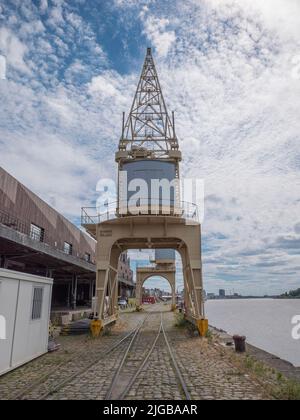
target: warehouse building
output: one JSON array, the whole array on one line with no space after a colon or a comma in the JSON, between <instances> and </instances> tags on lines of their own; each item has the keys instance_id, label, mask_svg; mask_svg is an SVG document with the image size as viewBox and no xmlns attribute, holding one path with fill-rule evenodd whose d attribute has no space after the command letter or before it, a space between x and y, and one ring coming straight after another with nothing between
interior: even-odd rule
<instances>
[{"instance_id":1,"label":"warehouse building","mask_svg":"<svg viewBox=\"0 0 300 420\"><path fill-rule=\"evenodd\" d=\"M96 270L95 261L95 253L96 241L84 232L79 229L54 209L0 167L0 267L3 268L41 276L53 278L52 304L51 306L52 312L69 310L78 311L82 308L91 308L95 287ZM132 296L134 292L134 285L127 255L123 255L119 264L119 296Z\"/></svg>"}]
</instances>

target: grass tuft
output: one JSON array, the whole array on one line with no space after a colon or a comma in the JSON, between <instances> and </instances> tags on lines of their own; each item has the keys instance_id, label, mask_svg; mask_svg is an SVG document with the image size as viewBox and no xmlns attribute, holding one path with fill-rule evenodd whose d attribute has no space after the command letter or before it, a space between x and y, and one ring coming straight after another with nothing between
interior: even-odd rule
<instances>
[{"instance_id":1,"label":"grass tuft","mask_svg":"<svg viewBox=\"0 0 300 420\"><path fill-rule=\"evenodd\" d=\"M211 330L209 329L208 329L205 335L205 337L209 340L207 341L212 341L213 338L213 334Z\"/></svg>"},{"instance_id":2,"label":"grass tuft","mask_svg":"<svg viewBox=\"0 0 300 420\"><path fill-rule=\"evenodd\" d=\"M279 388L275 393L274 397L280 400L300 400L300 383L293 380L287 380L286 378L283 382L281 378L281 384Z\"/></svg>"},{"instance_id":3,"label":"grass tuft","mask_svg":"<svg viewBox=\"0 0 300 420\"><path fill-rule=\"evenodd\" d=\"M182 313L178 313L176 314L175 315L175 327L180 328L184 328L188 326L189 322L187 321Z\"/></svg>"}]
</instances>

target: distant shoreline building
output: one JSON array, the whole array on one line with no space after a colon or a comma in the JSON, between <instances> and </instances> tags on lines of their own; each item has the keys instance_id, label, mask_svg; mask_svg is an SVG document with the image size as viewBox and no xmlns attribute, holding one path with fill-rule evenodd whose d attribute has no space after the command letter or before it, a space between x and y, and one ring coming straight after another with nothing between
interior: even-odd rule
<instances>
[{"instance_id":1,"label":"distant shoreline building","mask_svg":"<svg viewBox=\"0 0 300 420\"><path fill-rule=\"evenodd\" d=\"M134 296L134 289L133 272L130 267L130 259L128 256L127 252L123 252L120 257L118 267L118 269L119 293L118 291L119 297L129 298Z\"/></svg>"},{"instance_id":2,"label":"distant shoreline building","mask_svg":"<svg viewBox=\"0 0 300 420\"><path fill-rule=\"evenodd\" d=\"M220 289L219 292L219 298L226 298L226 291L224 289Z\"/></svg>"}]
</instances>

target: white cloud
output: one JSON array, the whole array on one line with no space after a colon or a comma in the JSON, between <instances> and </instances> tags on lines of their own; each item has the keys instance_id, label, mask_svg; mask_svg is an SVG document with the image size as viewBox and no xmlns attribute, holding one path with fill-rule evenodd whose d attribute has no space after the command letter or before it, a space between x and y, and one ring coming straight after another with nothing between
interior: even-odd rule
<instances>
[{"instance_id":1,"label":"white cloud","mask_svg":"<svg viewBox=\"0 0 300 420\"><path fill-rule=\"evenodd\" d=\"M14 35L11 30L3 26L0 30L0 50L2 54L6 56L7 66L10 66L24 73L30 74L31 72L27 64L26 64L24 56L28 50L25 44L20 41L17 36Z\"/></svg>"},{"instance_id":2,"label":"white cloud","mask_svg":"<svg viewBox=\"0 0 300 420\"><path fill-rule=\"evenodd\" d=\"M113 0L114 5L118 8L119 7L125 8L139 6L140 4L140 0Z\"/></svg>"},{"instance_id":3,"label":"white cloud","mask_svg":"<svg viewBox=\"0 0 300 420\"><path fill-rule=\"evenodd\" d=\"M279 237L292 231L300 213L300 185L299 174L300 166L298 145L300 128L299 115L300 104L299 95L300 85L298 79L292 77L290 61L297 49L298 40L295 36L298 30L294 16L296 6L294 2L275 2L281 9L271 16L266 12L273 6L268 2L268 8L260 7L260 2L241 2L232 1L200 2L194 1L178 6L168 17L168 23L176 32L176 42L165 57L160 57L157 66L167 102L176 110L176 124L184 159L182 174L204 178L206 194L218 196L219 202L206 203L205 216L203 225L204 241L204 255L214 263L204 265L205 286L216 291L220 285L238 285L240 291L269 292L271 283L275 294L297 282L299 270L292 267L299 266L299 252L284 247L280 253L283 269L271 270L272 264L276 267L276 255L280 246ZM164 19L164 14L157 17L154 9L147 11L148 20ZM250 247L258 250L257 255L242 255L243 250ZM288 272L283 283L274 285L274 280ZM252 278L261 281L260 290ZM291 25L280 23L282 17ZM147 21L143 20L147 32ZM263 255L267 261L261 262Z\"/></svg>"},{"instance_id":4,"label":"white cloud","mask_svg":"<svg viewBox=\"0 0 300 420\"><path fill-rule=\"evenodd\" d=\"M245 14L257 16L262 19L265 29L273 30L277 33L285 40L295 37L299 39L300 33L299 19L300 11L300 4L298 0L243 0L240 2L233 0L206 0L206 2L213 8L220 11L228 16L232 16L232 11L238 4L238 10L242 10Z\"/></svg>"},{"instance_id":5,"label":"white cloud","mask_svg":"<svg viewBox=\"0 0 300 420\"><path fill-rule=\"evenodd\" d=\"M73 13L69 13L67 16L67 21L71 23L74 28L79 29L81 27L82 23L82 22L81 18L77 15Z\"/></svg>"},{"instance_id":6,"label":"white cloud","mask_svg":"<svg viewBox=\"0 0 300 420\"><path fill-rule=\"evenodd\" d=\"M14 135L12 138L8 133L3 133L2 140L0 146L2 148L5 142L5 151L0 159L6 163L2 166L19 180L29 187L42 198L52 205L55 204L56 209L71 218L78 218L80 214L81 201L83 197L93 194L98 177L103 176L103 166L99 167L95 160L89 156L89 152L87 147L83 147L79 148L54 134L42 133L33 137L32 133L25 133L21 136ZM17 146L19 153L14 153Z\"/></svg>"},{"instance_id":7,"label":"white cloud","mask_svg":"<svg viewBox=\"0 0 300 420\"><path fill-rule=\"evenodd\" d=\"M118 0L116 6L123 10L121 26L128 40L133 35L127 31L127 8L132 16L139 16L143 33L155 48L155 57L160 80L169 110L175 109L177 131L184 159L181 165L181 175L204 178L207 197L203 227L204 269L205 287L210 291L235 288L236 292L266 293L272 289L276 293L293 287L299 280L299 249L295 248L299 235L300 215L299 140L300 78L296 77L298 61L294 60L299 50L299 2L293 0L251 1L219 0L156 2L123 2ZM56 203L57 208L72 217L79 217L79 207L95 200L95 186L100 174L115 176L114 152L119 140L122 110L128 112L132 101L141 65L132 60L129 74L118 73L109 62L91 25L64 3L53 13L47 9L54 25L35 36L25 24L22 33L12 29L18 22L11 16L6 20L11 27L2 29L1 54L12 53L9 65L22 72L32 70L34 79L12 77L0 82L1 98L1 148L0 163L10 172L44 198ZM26 13L36 22L39 14Z\"/></svg>"},{"instance_id":8,"label":"white cloud","mask_svg":"<svg viewBox=\"0 0 300 420\"><path fill-rule=\"evenodd\" d=\"M6 78L6 57L1 55L0 56L0 80L5 80Z\"/></svg>"},{"instance_id":9,"label":"white cloud","mask_svg":"<svg viewBox=\"0 0 300 420\"><path fill-rule=\"evenodd\" d=\"M91 83L90 81L88 89L91 94L98 93L102 94L105 97L109 97L116 96L118 93L116 89L110 81L108 81L106 77L102 75L100 75L92 78Z\"/></svg>"},{"instance_id":10,"label":"white cloud","mask_svg":"<svg viewBox=\"0 0 300 420\"><path fill-rule=\"evenodd\" d=\"M21 25L20 32L20 34L25 35L36 35L45 31L45 28L43 24L40 20L34 20L36 21L26 22Z\"/></svg>"},{"instance_id":11,"label":"white cloud","mask_svg":"<svg viewBox=\"0 0 300 420\"><path fill-rule=\"evenodd\" d=\"M52 8L49 14L49 17L48 22L54 25L60 25L64 23L64 19L61 6L57 6L59 7Z\"/></svg>"},{"instance_id":12,"label":"white cloud","mask_svg":"<svg viewBox=\"0 0 300 420\"><path fill-rule=\"evenodd\" d=\"M40 7L39 9L42 14L43 14L47 11L48 7L48 1L46 0L40 0Z\"/></svg>"},{"instance_id":13,"label":"white cloud","mask_svg":"<svg viewBox=\"0 0 300 420\"><path fill-rule=\"evenodd\" d=\"M68 123L71 124L75 122L76 114L72 108L72 104L70 100L68 98L64 97L58 97L54 96L56 97L48 98L46 100L48 104L53 110L53 111L57 113L63 118L64 122L64 123Z\"/></svg>"},{"instance_id":14,"label":"white cloud","mask_svg":"<svg viewBox=\"0 0 300 420\"><path fill-rule=\"evenodd\" d=\"M147 37L156 49L157 53L160 57L166 56L174 43L176 39L175 31L166 29L170 23L168 19L164 18L159 18L148 14L148 8L144 7L140 14L140 18L144 23L144 32Z\"/></svg>"}]
</instances>

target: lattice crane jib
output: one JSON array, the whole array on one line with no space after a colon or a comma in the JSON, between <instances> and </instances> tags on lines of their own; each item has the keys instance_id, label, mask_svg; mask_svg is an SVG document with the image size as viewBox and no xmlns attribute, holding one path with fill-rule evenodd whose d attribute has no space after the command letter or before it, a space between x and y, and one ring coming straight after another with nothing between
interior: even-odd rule
<instances>
[{"instance_id":1,"label":"lattice crane jib","mask_svg":"<svg viewBox=\"0 0 300 420\"><path fill-rule=\"evenodd\" d=\"M116 154L116 161L144 158L179 161L181 160L181 155L175 130L174 112L170 118L167 110L151 51L151 48L147 48L147 52L141 74L130 111L126 120L123 113L122 133L119 144L119 150Z\"/></svg>"}]
</instances>

